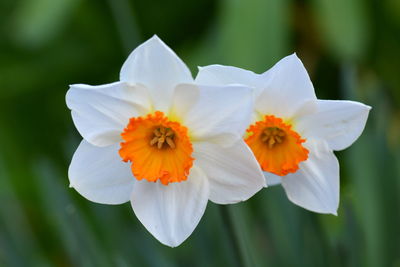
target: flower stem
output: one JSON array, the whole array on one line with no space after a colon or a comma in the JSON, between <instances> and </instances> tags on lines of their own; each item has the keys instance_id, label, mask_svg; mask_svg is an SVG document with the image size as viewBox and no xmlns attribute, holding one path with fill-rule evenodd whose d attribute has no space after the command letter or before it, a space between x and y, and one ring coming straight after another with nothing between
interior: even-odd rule
<instances>
[{"instance_id":1,"label":"flower stem","mask_svg":"<svg viewBox=\"0 0 400 267\"><path fill-rule=\"evenodd\" d=\"M238 266L244 267L248 266L245 253L244 248L241 247L241 243L240 241L239 234L235 225L232 213L229 206L219 205L220 213L224 224L227 231L228 236L230 240L230 243L232 247L234 256L236 259L237 264L238 262Z\"/></svg>"}]
</instances>

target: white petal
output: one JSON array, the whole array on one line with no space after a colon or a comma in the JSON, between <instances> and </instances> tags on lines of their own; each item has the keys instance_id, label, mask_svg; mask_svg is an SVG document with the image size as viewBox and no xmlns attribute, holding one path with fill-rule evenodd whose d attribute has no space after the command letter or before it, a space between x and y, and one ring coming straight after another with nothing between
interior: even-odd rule
<instances>
[{"instance_id":1,"label":"white petal","mask_svg":"<svg viewBox=\"0 0 400 267\"><path fill-rule=\"evenodd\" d=\"M153 183L146 181L138 181L135 186L131 196L131 205L137 217L150 233L163 244L173 247L180 245L186 239L190 236L199 222L205 210L208 201L209 193L209 187L207 179L202 171L194 165L190 170L190 174L187 180L177 183L171 183L166 186L160 183Z\"/></svg>"},{"instance_id":2,"label":"white petal","mask_svg":"<svg viewBox=\"0 0 400 267\"><path fill-rule=\"evenodd\" d=\"M289 118L295 117L297 112L301 109L304 113L304 104L308 102L312 104L316 99L314 88L305 68L299 58L294 54L284 58L281 60L263 75L264 79L264 89L257 99L256 104L256 110L262 114L272 114L278 117Z\"/></svg>"},{"instance_id":3,"label":"white petal","mask_svg":"<svg viewBox=\"0 0 400 267\"><path fill-rule=\"evenodd\" d=\"M224 148L218 145L206 142L194 143L194 151L193 155L196 163L206 174L209 180L210 186L210 200L219 204L224 204L235 203L247 200L265 186L265 180L258 163L253 154L243 140L241 140L228 148Z\"/></svg>"},{"instance_id":4,"label":"white petal","mask_svg":"<svg viewBox=\"0 0 400 267\"><path fill-rule=\"evenodd\" d=\"M123 162L118 153L119 148L118 144L105 147L96 147L83 140L76 151L72 159L69 169L68 174L70 182L70 186L79 192L84 197L91 201L104 204L121 204L129 201L131 193L135 180L130 168L130 164Z\"/></svg>"},{"instance_id":5,"label":"white petal","mask_svg":"<svg viewBox=\"0 0 400 267\"><path fill-rule=\"evenodd\" d=\"M336 150L341 150L346 148L352 144L361 134L365 126L368 115L371 108L368 106L358 102L346 101L318 100L317 103L317 112L313 114L304 117L299 120L296 127L308 138L320 138L327 141L331 149Z\"/></svg>"},{"instance_id":6,"label":"white petal","mask_svg":"<svg viewBox=\"0 0 400 267\"><path fill-rule=\"evenodd\" d=\"M176 105L186 106L183 110L188 112L177 115L181 118L183 124L188 127L191 136L193 140L202 141L209 141L212 139L228 146L242 138L243 134L250 123L251 115L253 111L253 91L249 88L237 85L223 86L202 86L198 85L199 89L196 90L194 85L192 88L184 88L176 93L186 94L186 97L180 96L179 99L182 103L175 101ZM194 94L198 94L197 102L192 105L187 106L184 101L185 100L195 99Z\"/></svg>"},{"instance_id":7,"label":"white petal","mask_svg":"<svg viewBox=\"0 0 400 267\"><path fill-rule=\"evenodd\" d=\"M193 79L189 70L182 60L164 43L156 36L154 36L136 48L129 56L122 67L119 80L134 83L140 83L148 87L151 95L155 110L167 112L175 86L180 83L193 83Z\"/></svg>"},{"instance_id":8,"label":"white petal","mask_svg":"<svg viewBox=\"0 0 400 267\"><path fill-rule=\"evenodd\" d=\"M282 177L268 172L264 172L264 174L266 181L267 185L270 186L278 185L282 183Z\"/></svg>"},{"instance_id":9,"label":"white petal","mask_svg":"<svg viewBox=\"0 0 400 267\"><path fill-rule=\"evenodd\" d=\"M172 101L171 107L168 115L169 119L175 120L183 122L185 117L192 108L199 100L200 94L200 89L197 85L193 84L180 84L175 87L173 96Z\"/></svg>"},{"instance_id":10,"label":"white petal","mask_svg":"<svg viewBox=\"0 0 400 267\"><path fill-rule=\"evenodd\" d=\"M216 65L211 65L203 67L199 67L199 71L195 79L196 83L204 85L211 85L215 86L219 85L220 86L232 84L243 84L256 89L255 95L258 95L258 90L261 90L263 87L263 80L260 79L260 75L250 71L235 67L230 66Z\"/></svg>"},{"instance_id":11,"label":"white petal","mask_svg":"<svg viewBox=\"0 0 400 267\"><path fill-rule=\"evenodd\" d=\"M305 145L309 150L309 158L305 161L300 163L299 169L296 173L290 174L282 178L282 184L288 197L293 203L311 211L322 213L330 213L336 215L339 202L339 164L334 154L326 142L309 141Z\"/></svg>"},{"instance_id":12,"label":"white petal","mask_svg":"<svg viewBox=\"0 0 400 267\"><path fill-rule=\"evenodd\" d=\"M129 123L129 118L144 115L150 110L150 103L146 92L146 88L140 85L130 85L126 83L117 82L115 83L97 86L83 85L84 84L71 85L66 97L67 106L71 109L71 112L74 123L81 135L89 142L97 146L107 146L120 141L121 139L120 135L124 128Z\"/></svg>"}]
</instances>

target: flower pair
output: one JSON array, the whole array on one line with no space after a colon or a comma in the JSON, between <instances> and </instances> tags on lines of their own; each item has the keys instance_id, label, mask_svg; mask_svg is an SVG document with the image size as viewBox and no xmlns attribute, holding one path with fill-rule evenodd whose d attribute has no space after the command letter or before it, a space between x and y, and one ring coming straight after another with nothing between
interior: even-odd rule
<instances>
[{"instance_id":1,"label":"flower pair","mask_svg":"<svg viewBox=\"0 0 400 267\"><path fill-rule=\"evenodd\" d=\"M332 151L346 148L359 137L364 127L368 115L369 107L356 102L317 100L310 80L300 60L294 55L284 58L270 70L260 75L237 68L217 65L201 68L195 80L186 66L156 35L133 51L122 67L119 82L98 86L92 86L79 84L71 86L66 98L75 125L84 139L74 154L69 170L70 185L82 195L93 202L108 204L121 204L129 201L137 217L152 235L165 245L174 246L181 244L193 231L204 213L208 200L220 204L228 204L246 200L268 184L282 183L290 200L298 205L310 210L323 213L336 213L339 200L339 165Z\"/></svg>"}]
</instances>

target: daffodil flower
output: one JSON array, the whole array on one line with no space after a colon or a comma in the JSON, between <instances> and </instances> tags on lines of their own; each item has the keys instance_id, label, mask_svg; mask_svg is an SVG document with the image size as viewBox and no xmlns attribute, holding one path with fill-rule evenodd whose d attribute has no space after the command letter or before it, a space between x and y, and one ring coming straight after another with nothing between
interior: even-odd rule
<instances>
[{"instance_id":1,"label":"daffodil flower","mask_svg":"<svg viewBox=\"0 0 400 267\"><path fill-rule=\"evenodd\" d=\"M193 231L204 213L208 200L221 204L235 203L246 200L265 186L265 180L256 160L251 151L240 136L250 121L253 102L253 93L243 86L203 86L195 83L188 68L158 37L154 36L134 50L122 66L119 82L97 86L79 84L71 85L66 97L67 106L71 109L73 121L83 139L73 157L69 170L70 185L86 198L94 202L106 204L121 204L129 201L137 217L150 233L161 242L169 246L176 246L182 243Z\"/></svg>"},{"instance_id":2,"label":"daffodil flower","mask_svg":"<svg viewBox=\"0 0 400 267\"><path fill-rule=\"evenodd\" d=\"M195 81L204 84L222 85L235 84L243 84L255 88L255 107L252 120L245 134L245 140L255 155L265 175L268 185L281 184L290 200L300 206L315 212L336 214L339 202L339 164L332 150L342 150L350 146L361 134L365 126L370 107L358 102L348 101L320 100L316 98L313 86L305 68L299 58L294 54L284 58L269 70L261 75L235 67L214 65L201 68Z\"/></svg>"}]
</instances>

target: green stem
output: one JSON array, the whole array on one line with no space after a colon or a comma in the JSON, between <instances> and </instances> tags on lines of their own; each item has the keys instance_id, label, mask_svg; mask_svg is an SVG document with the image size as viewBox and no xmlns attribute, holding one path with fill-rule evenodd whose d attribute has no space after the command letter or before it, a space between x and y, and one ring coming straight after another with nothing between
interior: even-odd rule
<instances>
[{"instance_id":1,"label":"green stem","mask_svg":"<svg viewBox=\"0 0 400 267\"><path fill-rule=\"evenodd\" d=\"M245 258L244 252L240 245L240 241L238 233L236 230L234 223L233 217L229 207L223 205L219 205L220 213L226 230L233 250L233 253L235 257L238 264L238 266L245 267L247 266Z\"/></svg>"}]
</instances>

